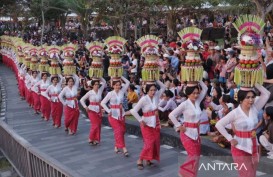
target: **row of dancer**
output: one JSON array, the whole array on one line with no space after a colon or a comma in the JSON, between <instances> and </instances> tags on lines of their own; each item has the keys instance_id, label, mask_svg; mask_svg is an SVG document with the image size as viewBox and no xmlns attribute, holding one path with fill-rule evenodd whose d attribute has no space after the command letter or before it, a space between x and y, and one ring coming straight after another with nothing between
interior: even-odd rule
<instances>
[{"instance_id":1,"label":"row of dancer","mask_svg":"<svg viewBox=\"0 0 273 177\"><path fill-rule=\"evenodd\" d=\"M216 126L220 133L232 144L232 150L231 150L235 163L247 165L246 172L243 168L239 173L241 177L246 175L251 176L255 176L255 172L258 164L258 145L253 131L258 122L257 121L258 112L265 104L269 98L270 92L260 85L255 85L261 94L258 99L254 102L256 94L253 90L239 90L238 95L238 101L240 105L219 121ZM122 107L123 98L130 82L123 78L125 85L121 86L121 81L113 81L112 84L114 90L109 92L103 100L101 95L105 86L103 81L91 81L92 90L87 93L81 100L82 105L85 107L91 120L91 129L89 139L90 144L97 145L100 141L100 137L101 119L102 113L100 105L109 115L109 121L114 130L115 144L114 152L119 153L121 148L125 156L129 155L124 139L125 129L125 112ZM205 97L207 90L206 85L201 81L199 81L201 87L188 85L185 90L187 96L187 100L180 104L176 109L171 112L169 116L173 123L180 131L181 142L188 153L188 157L186 161L180 168L180 176L196 176L199 162L201 147L199 132L198 133L201 113L200 103ZM44 83L40 86L40 97L44 96L51 101L51 105L59 101L64 106L65 126L70 129L71 134L76 133L76 130L79 112L77 100L78 80L77 76L67 78L66 82L67 86L62 89L61 84L62 77L51 77L52 84L46 88L43 85L48 79L46 74L41 74L42 81L39 81L39 77L36 71L30 73L29 69L25 76L20 75L20 79L24 78L28 82L25 82L25 94L27 100L33 100L32 104L36 112L38 108L34 100L37 100L31 91L35 91L39 84ZM160 160L160 126L157 114L158 101L166 87L159 81L156 83L161 86L159 92L155 84L146 85L146 95L142 97L136 105L130 112L140 122L144 143L142 151L137 162L138 169L144 169L143 162L145 159L148 165L153 165L152 160ZM232 124L235 132L235 136L228 134L225 128L228 124ZM184 117L184 121L182 125L176 120L182 113ZM144 115L140 116L138 113L141 108ZM48 121L47 113L41 113ZM193 160L194 165L186 165ZM19 84L20 89L24 88L21 84L22 80ZM89 99L89 106L84 102ZM58 84L59 89L55 89ZM108 101L110 106L107 106Z\"/></svg>"},{"instance_id":2,"label":"row of dancer","mask_svg":"<svg viewBox=\"0 0 273 177\"><path fill-rule=\"evenodd\" d=\"M48 73L44 72L38 74L38 71L32 71L28 68L22 65L19 72L19 79L18 84L19 88L19 92L22 98L26 100L29 106L33 108L36 114L41 114L41 118L48 122L51 116L52 118L54 128L61 128L61 119L64 112L64 120L66 131L69 131L69 134L75 134L77 130L77 127L79 115L79 109L77 101L77 97L79 84L79 79L77 75L70 77L65 78L61 75L55 75L48 78ZM66 82L66 86L63 88L63 82Z\"/></svg>"}]
</instances>

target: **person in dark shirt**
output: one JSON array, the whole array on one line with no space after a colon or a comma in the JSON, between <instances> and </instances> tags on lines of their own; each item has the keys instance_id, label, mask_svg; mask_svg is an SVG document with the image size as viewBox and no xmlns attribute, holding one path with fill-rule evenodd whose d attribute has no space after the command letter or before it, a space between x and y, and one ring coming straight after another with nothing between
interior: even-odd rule
<instances>
[{"instance_id":1,"label":"person in dark shirt","mask_svg":"<svg viewBox=\"0 0 273 177\"><path fill-rule=\"evenodd\" d=\"M266 108L263 115L264 118L265 130L263 133L263 135L261 135L259 139L262 146L268 151L269 151L268 154L269 155L268 158L273 159L273 108L271 105L270 107L266 107Z\"/></svg>"},{"instance_id":2,"label":"person in dark shirt","mask_svg":"<svg viewBox=\"0 0 273 177\"><path fill-rule=\"evenodd\" d=\"M266 66L263 62L261 63L265 66L266 78L265 80L264 78L264 87L270 91L271 93L269 100L268 98L268 103L272 102L273 100L273 53L272 48L271 48L267 50L267 61Z\"/></svg>"}]
</instances>

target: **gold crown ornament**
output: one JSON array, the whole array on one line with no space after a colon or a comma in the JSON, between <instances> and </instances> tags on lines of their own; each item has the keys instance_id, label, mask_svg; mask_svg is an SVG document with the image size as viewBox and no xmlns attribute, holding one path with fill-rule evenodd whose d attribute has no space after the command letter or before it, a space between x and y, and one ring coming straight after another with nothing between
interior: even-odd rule
<instances>
[{"instance_id":1,"label":"gold crown ornament","mask_svg":"<svg viewBox=\"0 0 273 177\"><path fill-rule=\"evenodd\" d=\"M263 28L265 24L261 18L257 16L253 15L245 15L239 17L233 24L236 29L239 32L238 37L238 41L241 49L241 53L238 58L240 59L239 63L235 68L234 78L234 82L242 89L251 89L256 84L263 84L263 71L261 66L259 63L258 52L261 48L263 44L261 35Z\"/></svg>"},{"instance_id":2,"label":"gold crown ornament","mask_svg":"<svg viewBox=\"0 0 273 177\"><path fill-rule=\"evenodd\" d=\"M179 32L178 33L181 38L183 42L182 47L186 52L187 54L185 58L185 64L181 66L181 81L193 82L197 82L202 80L203 78L203 68L201 59L199 54L200 52L203 48L203 43L202 43L200 38L202 33L202 30L195 27L189 27L185 28Z\"/></svg>"},{"instance_id":3,"label":"gold crown ornament","mask_svg":"<svg viewBox=\"0 0 273 177\"><path fill-rule=\"evenodd\" d=\"M92 58L92 62L90 67L89 70L89 76L90 78L98 80L99 78L103 77L103 67L102 62L103 52L105 44L100 42L96 42L98 41L94 42L93 42L86 46L89 51Z\"/></svg>"},{"instance_id":4,"label":"gold crown ornament","mask_svg":"<svg viewBox=\"0 0 273 177\"><path fill-rule=\"evenodd\" d=\"M111 58L110 61L110 65L108 69L108 75L114 78L119 78L121 77L123 73L123 69L121 61L121 56L124 50L124 46L126 42L127 41L123 38L119 36L110 36L112 37L108 37L105 41L105 43L107 47L108 54L109 54Z\"/></svg>"},{"instance_id":5,"label":"gold crown ornament","mask_svg":"<svg viewBox=\"0 0 273 177\"><path fill-rule=\"evenodd\" d=\"M136 41L139 46L141 47L141 52L142 54L145 58L144 66L142 70L142 80L147 83L150 84L154 83L154 81L159 80L159 69L158 64L159 54L158 50L159 50L158 44L159 46L159 39L157 36L151 35L145 35Z\"/></svg>"}]
</instances>

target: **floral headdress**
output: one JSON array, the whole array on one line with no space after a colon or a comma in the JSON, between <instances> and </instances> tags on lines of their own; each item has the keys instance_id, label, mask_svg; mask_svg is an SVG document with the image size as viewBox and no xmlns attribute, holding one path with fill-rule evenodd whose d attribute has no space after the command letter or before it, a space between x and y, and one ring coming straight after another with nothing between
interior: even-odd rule
<instances>
[{"instance_id":1,"label":"floral headdress","mask_svg":"<svg viewBox=\"0 0 273 177\"><path fill-rule=\"evenodd\" d=\"M239 33L238 37L238 41L239 41L241 46L248 46L261 47L263 43L262 41L261 34L265 25L264 21L260 18L256 16L252 15L245 15L240 17L239 17L233 24L236 29Z\"/></svg>"},{"instance_id":2,"label":"floral headdress","mask_svg":"<svg viewBox=\"0 0 273 177\"><path fill-rule=\"evenodd\" d=\"M141 53L144 55L158 55L158 51L159 39L157 36L151 35L147 35L142 37L136 41L137 43L141 48Z\"/></svg>"},{"instance_id":3,"label":"floral headdress","mask_svg":"<svg viewBox=\"0 0 273 177\"><path fill-rule=\"evenodd\" d=\"M123 50L123 47L126 42L127 41L123 38L119 36L111 36L113 37L108 37L105 41L105 42L107 45L108 49L108 53L113 54L122 54Z\"/></svg>"},{"instance_id":4,"label":"floral headdress","mask_svg":"<svg viewBox=\"0 0 273 177\"><path fill-rule=\"evenodd\" d=\"M188 27L186 28L185 28L179 32L178 33L181 38L183 42L182 47L186 50L193 50L197 51L198 50L203 49L203 44L200 39L201 37L202 30L195 27Z\"/></svg>"},{"instance_id":5,"label":"floral headdress","mask_svg":"<svg viewBox=\"0 0 273 177\"><path fill-rule=\"evenodd\" d=\"M89 51L92 56L98 57L102 57L105 44L100 42L96 42L98 41L94 42L93 42L86 46L86 47Z\"/></svg>"}]
</instances>

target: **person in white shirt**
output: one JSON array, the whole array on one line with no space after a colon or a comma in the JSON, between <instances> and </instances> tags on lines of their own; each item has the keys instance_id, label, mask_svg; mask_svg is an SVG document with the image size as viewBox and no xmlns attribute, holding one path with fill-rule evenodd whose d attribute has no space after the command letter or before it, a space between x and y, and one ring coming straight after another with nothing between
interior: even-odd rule
<instances>
[{"instance_id":1,"label":"person in white shirt","mask_svg":"<svg viewBox=\"0 0 273 177\"><path fill-rule=\"evenodd\" d=\"M158 116L158 112L157 112L159 100L166 88L164 84L158 80L158 81L155 82L160 86L160 90L158 92L156 86L154 83L146 83L146 85L145 89L146 95L142 97L132 110L130 110L131 114L140 122L140 125L144 143L144 145L139 158L137 162L137 166L140 171L144 168L143 164L143 160L147 160L147 165L149 166L153 165L152 160L155 160L160 161L160 122ZM143 114L142 118L138 113L138 110L142 109Z\"/></svg>"},{"instance_id":2,"label":"person in white shirt","mask_svg":"<svg viewBox=\"0 0 273 177\"><path fill-rule=\"evenodd\" d=\"M19 90L22 101L23 100L26 98L25 91L25 84L24 82L26 74L25 67L24 63L23 65L22 63L18 68L18 79L19 77L18 84Z\"/></svg>"},{"instance_id":3,"label":"person in white shirt","mask_svg":"<svg viewBox=\"0 0 273 177\"><path fill-rule=\"evenodd\" d=\"M107 112L109 116L108 117L109 122L113 129L114 133L115 142L115 146L114 150L117 154L120 153L120 149L123 149L124 156L128 158L129 154L125 145L125 143L124 136L126 131L125 124L125 112L122 105L124 98L124 94L126 93L130 83L126 78L122 76L121 78L125 83L125 85L121 87L121 79L113 80L111 85L114 89L113 91L109 92L108 93L105 98L101 101L101 105L106 112ZM110 108L106 105L109 101L110 105Z\"/></svg>"},{"instance_id":4,"label":"person in white shirt","mask_svg":"<svg viewBox=\"0 0 273 177\"><path fill-rule=\"evenodd\" d=\"M68 77L66 81L67 85L68 86L64 87L58 97L59 99L62 103L64 107L65 128L65 130L69 132L69 135L74 135L77 131L78 121L80 112L79 114L78 98L77 100L79 81L79 77L75 74L73 74L73 77ZM65 100L64 98L65 96Z\"/></svg>"},{"instance_id":5,"label":"person in white shirt","mask_svg":"<svg viewBox=\"0 0 273 177\"><path fill-rule=\"evenodd\" d=\"M40 98L41 110L41 118L42 118L46 121L48 121L50 117L50 115L51 109L49 100L45 97L44 98L43 94L50 85L50 78L48 78L48 74L45 72L41 74L42 79L33 86L38 88L38 94Z\"/></svg>"},{"instance_id":6,"label":"person in white shirt","mask_svg":"<svg viewBox=\"0 0 273 177\"><path fill-rule=\"evenodd\" d=\"M88 114L89 120L90 118L90 123L89 144L94 145L96 145L100 143L101 135L102 112L101 110L100 103L100 102L102 98L102 94L106 86L106 81L102 78L99 80L94 79L91 81L91 85L92 89L83 96L80 101L81 105L85 108ZM85 102L87 100L89 100L89 106L87 106ZM100 84L100 80L101 82L101 87Z\"/></svg>"},{"instance_id":7,"label":"person in white shirt","mask_svg":"<svg viewBox=\"0 0 273 177\"><path fill-rule=\"evenodd\" d=\"M133 53L132 56L132 66L130 68L130 73L135 76L137 75L138 65L138 58L137 60L138 55L135 53Z\"/></svg>"},{"instance_id":8,"label":"person in white shirt","mask_svg":"<svg viewBox=\"0 0 273 177\"><path fill-rule=\"evenodd\" d=\"M252 177L256 176L256 170L257 168L259 155L255 128L258 123L258 112L263 108L267 101L271 93L262 86L256 84L255 86L261 93L260 97L254 103L256 94L253 90L248 90L241 88L238 93L238 101L240 104L239 106L217 122L216 127L221 134L231 143L231 151L233 158L234 162L240 166L243 164L247 167L238 169L239 176L245 176ZM229 124L233 124L235 136L230 135L225 128Z\"/></svg>"},{"instance_id":9,"label":"person in white shirt","mask_svg":"<svg viewBox=\"0 0 273 177\"><path fill-rule=\"evenodd\" d=\"M30 80L31 84L31 94L33 101L33 107L35 111L35 114L39 114L41 104L40 106L40 98L39 91L37 87L35 87L35 84L40 80L40 76L38 76L38 72L36 71L32 71L32 76Z\"/></svg>"},{"instance_id":10,"label":"person in white shirt","mask_svg":"<svg viewBox=\"0 0 273 177\"><path fill-rule=\"evenodd\" d=\"M196 177L198 169L201 150L201 145L199 131L200 118L202 113L200 106L200 104L206 95L208 89L204 82L200 81L200 85L202 88L201 92L198 86L194 84L188 84L185 90L185 94L187 95L188 99L180 104L180 105L169 114L169 117L177 129L178 128L180 131L180 137L183 145L188 154L186 161L180 167L179 174L183 176L189 175L189 169ZM183 113L184 121L182 126L177 119ZM193 162L193 164L189 167L188 163Z\"/></svg>"},{"instance_id":11,"label":"person in white shirt","mask_svg":"<svg viewBox=\"0 0 273 177\"><path fill-rule=\"evenodd\" d=\"M51 111L51 115L53 122L53 126L56 128L60 128L61 126L61 120L63 112L63 106L58 97L62 89L62 82L64 81L64 77L61 75L57 76L52 76L51 78L51 82L52 84L45 90L47 91L40 93L50 101Z\"/></svg>"}]
</instances>

